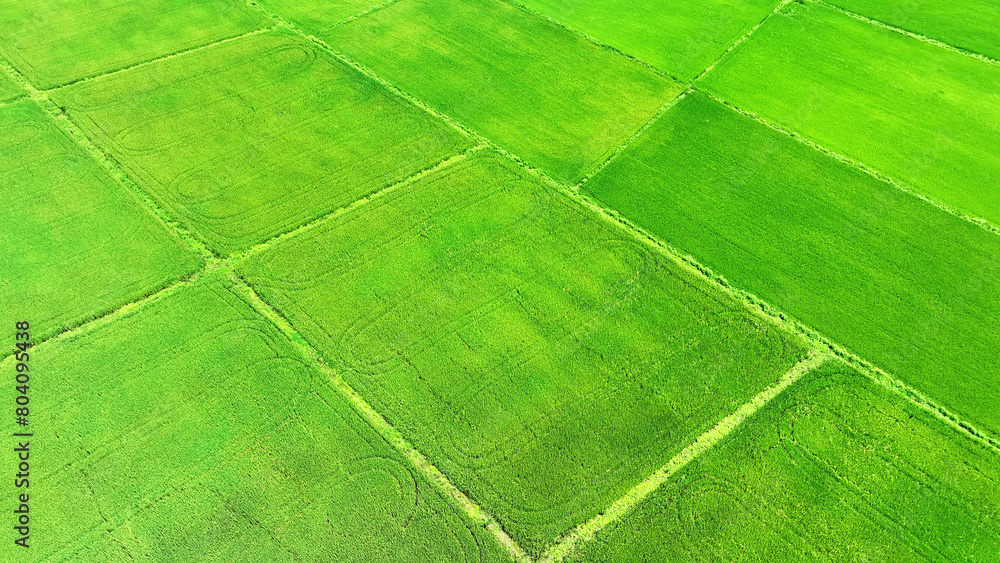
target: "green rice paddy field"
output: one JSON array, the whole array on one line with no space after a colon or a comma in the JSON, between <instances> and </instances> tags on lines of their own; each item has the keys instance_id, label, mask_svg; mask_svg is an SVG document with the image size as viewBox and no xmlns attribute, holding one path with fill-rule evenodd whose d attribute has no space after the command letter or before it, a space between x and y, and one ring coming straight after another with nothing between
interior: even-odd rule
<instances>
[{"instance_id":1,"label":"green rice paddy field","mask_svg":"<svg viewBox=\"0 0 1000 563\"><path fill-rule=\"evenodd\" d=\"M999 561L1000 555L1000 20L999 4L984 0L592 0L156 0L152 2L0 0L0 318L3 419L0 561L403 561L410 562L701 561Z\"/></svg>"}]
</instances>

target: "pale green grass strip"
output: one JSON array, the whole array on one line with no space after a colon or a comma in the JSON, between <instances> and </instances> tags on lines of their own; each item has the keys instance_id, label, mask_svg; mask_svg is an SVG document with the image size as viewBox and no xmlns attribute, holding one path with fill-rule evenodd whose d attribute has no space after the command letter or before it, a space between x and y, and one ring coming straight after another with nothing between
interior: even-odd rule
<instances>
[{"instance_id":1,"label":"pale green grass strip","mask_svg":"<svg viewBox=\"0 0 1000 563\"><path fill-rule=\"evenodd\" d=\"M961 55L977 59L990 64L1000 66L1000 61L991 58L982 54L971 51L901 28L895 26L845 9L828 3L822 0L806 0L812 3L820 5L862 22L884 29L895 32Z\"/></svg>"},{"instance_id":2,"label":"pale green grass strip","mask_svg":"<svg viewBox=\"0 0 1000 563\"><path fill-rule=\"evenodd\" d=\"M788 387L832 357L829 353L810 352L809 356L784 373L774 384L762 391L703 434L654 473L631 489L628 493L610 505L607 510L576 528L545 552L540 561L547 563L561 561L574 550L576 546L591 539L602 529L625 516L677 472L731 433L745 420L753 415Z\"/></svg>"},{"instance_id":3,"label":"pale green grass strip","mask_svg":"<svg viewBox=\"0 0 1000 563\"><path fill-rule=\"evenodd\" d=\"M385 440L405 456L414 467L418 469L427 480L456 502L467 516L491 532L500 544L507 549L513 560L519 562L531 562L530 558L523 550L502 528L496 520L461 491L396 429L363 398L334 370L325 363L321 353L309 344L275 308L261 298L248 282L233 272L232 277L257 312L271 321L295 346L303 357L329 376L338 391L368 422Z\"/></svg>"}]
</instances>

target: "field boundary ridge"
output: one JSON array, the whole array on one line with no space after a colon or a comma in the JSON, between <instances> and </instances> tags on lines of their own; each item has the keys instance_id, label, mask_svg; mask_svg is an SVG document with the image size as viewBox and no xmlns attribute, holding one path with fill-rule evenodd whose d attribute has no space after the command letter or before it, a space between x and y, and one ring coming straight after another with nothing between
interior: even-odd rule
<instances>
[{"instance_id":1,"label":"field boundary ridge","mask_svg":"<svg viewBox=\"0 0 1000 563\"><path fill-rule=\"evenodd\" d=\"M574 192L578 191L585 183L598 174L612 162L655 123L668 111L690 94L695 91L689 86L687 89L661 106L657 112L620 145L611 152L606 159L593 168L588 172L574 185L570 187Z\"/></svg>"},{"instance_id":2,"label":"field boundary ridge","mask_svg":"<svg viewBox=\"0 0 1000 563\"><path fill-rule=\"evenodd\" d=\"M387 0L378 4L371 6L360 12L352 15L339 22L329 25L318 31L317 33L323 33L334 28L381 10L399 1L400 0Z\"/></svg>"},{"instance_id":3,"label":"field boundary ridge","mask_svg":"<svg viewBox=\"0 0 1000 563\"><path fill-rule=\"evenodd\" d=\"M314 229L341 215L354 211L354 210L412 184L424 177L438 172L466 159L470 154L485 149L484 145L477 144L457 154L454 154L439 161L402 179L359 198L350 203L321 214L296 227L275 235L242 251L231 254L221 262L230 265L246 258L257 254L286 239Z\"/></svg>"},{"instance_id":4,"label":"field boundary ridge","mask_svg":"<svg viewBox=\"0 0 1000 563\"><path fill-rule=\"evenodd\" d=\"M207 49L220 45L240 40L244 38L274 30L274 25L256 29L201 45L184 49L128 65L111 71L90 75L69 81L40 91L48 92L105 77L125 72L137 68L146 66L177 57Z\"/></svg>"},{"instance_id":5,"label":"field boundary ridge","mask_svg":"<svg viewBox=\"0 0 1000 563\"><path fill-rule=\"evenodd\" d=\"M32 342L30 346L34 348L40 345L55 342L85 334L116 321L165 298L174 293L184 288L192 285L201 277L218 268L216 264L210 265L206 264L197 270L151 290L138 298L117 307L90 317L41 340ZM14 355L13 351L0 357L0 364Z\"/></svg>"}]
</instances>

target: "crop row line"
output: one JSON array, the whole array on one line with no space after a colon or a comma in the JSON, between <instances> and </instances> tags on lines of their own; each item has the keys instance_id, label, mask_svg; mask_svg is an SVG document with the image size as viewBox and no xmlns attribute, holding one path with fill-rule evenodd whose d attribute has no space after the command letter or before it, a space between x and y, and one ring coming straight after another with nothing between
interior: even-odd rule
<instances>
[{"instance_id":1,"label":"crop row line","mask_svg":"<svg viewBox=\"0 0 1000 563\"><path fill-rule=\"evenodd\" d=\"M829 3L824 0L805 0L812 3L823 6L838 12L844 15L865 23L913 38L926 43L933 45L964 56L973 58L992 65L1000 66L1000 61L979 53L963 48L914 32L853 12Z\"/></svg>"},{"instance_id":2,"label":"crop row line","mask_svg":"<svg viewBox=\"0 0 1000 563\"><path fill-rule=\"evenodd\" d=\"M830 353L810 351L807 357L785 372L780 378L702 434L660 468L613 503L603 512L573 529L545 552L540 560L541 563L553 563L561 561L574 550L575 546L590 540L602 529L624 517L682 468L730 434L746 420L767 404L788 387L832 357Z\"/></svg>"},{"instance_id":3,"label":"crop row line","mask_svg":"<svg viewBox=\"0 0 1000 563\"><path fill-rule=\"evenodd\" d=\"M970 216L958 210L927 196L857 160L829 149L793 131L786 129L781 125L747 110L740 108L708 91L700 89L696 90L730 109L797 141L832 158L891 186L909 195L917 198L941 210L962 220L973 224L993 234L1000 235L1000 228L983 219Z\"/></svg>"},{"instance_id":4,"label":"crop row line","mask_svg":"<svg viewBox=\"0 0 1000 563\"><path fill-rule=\"evenodd\" d=\"M23 101L24 99L28 97L28 94L20 94L13 98L0 102L0 108L16 103Z\"/></svg>"},{"instance_id":5,"label":"crop row line","mask_svg":"<svg viewBox=\"0 0 1000 563\"><path fill-rule=\"evenodd\" d=\"M333 369L325 362L322 354L306 340L276 308L261 297L248 281L233 272L233 276L258 313L272 322L313 366L328 375L341 395L356 409L387 443L404 455L407 459L426 479L459 504L461 508L471 519L490 531L518 562L529 562L530 558L502 528L497 520L483 509L458 488L410 442L358 393Z\"/></svg>"}]
</instances>

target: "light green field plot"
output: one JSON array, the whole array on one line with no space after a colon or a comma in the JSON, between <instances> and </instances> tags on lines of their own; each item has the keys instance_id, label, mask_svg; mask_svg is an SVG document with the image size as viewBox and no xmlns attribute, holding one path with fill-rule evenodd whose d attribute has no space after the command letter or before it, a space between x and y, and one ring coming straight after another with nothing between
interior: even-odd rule
<instances>
[{"instance_id":1,"label":"light green field plot","mask_svg":"<svg viewBox=\"0 0 1000 563\"><path fill-rule=\"evenodd\" d=\"M238 266L262 297L279 309L346 379L463 490L492 513L525 549L534 554L570 527L592 516L712 425L775 380L805 354L799 344L688 273L499 156L481 151L407 187L278 243Z\"/></svg>"},{"instance_id":2,"label":"light green field plot","mask_svg":"<svg viewBox=\"0 0 1000 563\"><path fill-rule=\"evenodd\" d=\"M577 561L995 561L1000 546L1000 458L924 412L838 363L824 366L785 392L718 446L692 462L622 521L612 525L571 559Z\"/></svg>"},{"instance_id":3,"label":"light green field plot","mask_svg":"<svg viewBox=\"0 0 1000 563\"><path fill-rule=\"evenodd\" d=\"M482 134L557 179L574 182L628 138L664 104L681 91L681 86L622 56L596 46L573 33L511 5L485 0L409 0L396 3L328 31L321 36L331 45L420 100Z\"/></svg>"},{"instance_id":4,"label":"light green field plot","mask_svg":"<svg viewBox=\"0 0 1000 563\"><path fill-rule=\"evenodd\" d=\"M384 2L384 0L355 0L339 1L317 0L257 0L260 4L277 15L310 33L317 33Z\"/></svg>"},{"instance_id":5,"label":"light green field plot","mask_svg":"<svg viewBox=\"0 0 1000 563\"><path fill-rule=\"evenodd\" d=\"M109 325L33 348L30 366L38 381L32 388L33 439L31 496L33 529L43 530L32 549L37 560L262 561L504 561L507 557L486 530L460 516L460 511L427 483L334 392L328 378L304 363L276 328L253 311L223 271L200 279ZM5 484L6 498L14 498L12 483ZM3 371L14 372L8 361Z\"/></svg>"},{"instance_id":6,"label":"light green field plot","mask_svg":"<svg viewBox=\"0 0 1000 563\"><path fill-rule=\"evenodd\" d=\"M461 133L413 106L301 38L282 30L256 35L54 91L51 95L98 144L106 148L146 190L216 251L223 255L243 250L402 179L468 147L471 142Z\"/></svg>"},{"instance_id":7,"label":"light green field plot","mask_svg":"<svg viewBox=\"0 0 1000 563\"><path fill-rule=\"evenodd\" d=\"M1000 4L992 0L965 0L955 1L933 0L825 0L831 4L881 22L913 32L996 59L1000 59L1000 12Z\"/></svg>"},{"instance_id":8,"label":"light green field plot","mask_svg":"<svg viewBox=\"0 0 1000 563\"><path fill-rule=\"evenodd\" d=\"M732 44L762 20L778 4L778 0L673 0L654 2L639 0L596 0L585 2L570 0L517 0L523 4L643 61L682 80L692 80L708 67Z\"/></svg>"},{"instance_id":9,"label":"light green field plot","mask_svg":"<svg viewBox=\"0 0 1000 563\"><path fill-rule=\"evenodd\" d=\"M752 38L704 78L704 86L737 106L756 113L804 135L826 147L860 161L949 206L1000 225L1000 114L1000 67L855 20L823 6L792 4L787 13L769 19Z\"/></svg>"},{"instance_id":10,"label":"light green field plot","mask_svg":"<svg viewBox=\"0 0 1000 563\"><path fill-rule=\"evenodd\" d=\"M11 100L19 96L24 94L24 92L19 85L6 75L0 71L0 102Z\"/></svg>"},{"instance_id":11,"label":"light green field plot","mask_svg":"<svg viewBox=\"0 0 1000 563\"><path fill-rule=\"evenodd\" d=\"M1000 388L1000 324L1000 238L714 102L697 93L683 100L583 188L634 222L686 252L733 283L794 316L996 435L1000 435Z\"/></svg>"},{"instance_id":12,"label":"light green field plot","mask_svg":"<svg viewBox=\"0 0 1000 563\"><path fill-rule=\"evenodd\" d=\"M200 260L151 215L147 214L131 194L105 173L98 163L85 154L34 102L27 100L0 107L0 191L4 199L0 212L0 324L12 328L17 321L28 320L32 325L31 335L36 341L156 290L199 267Z\"/></svg>"},{"instance_id":13,"label":"light green field plot","mask_svg":"<svg viewBox=\"0 0 1000 563\"><path fill-rule=\"evenodd\" d=\"M0 0L0 22L4 23L0 37L0 50L37 88L48 88L82 78L112 71L134 64L244 33L270 23L269 19L240 0L148 0L138 3L115 0L64 0L57 2L25 2L21 0Z\"/></svg>"}]
</instances>

